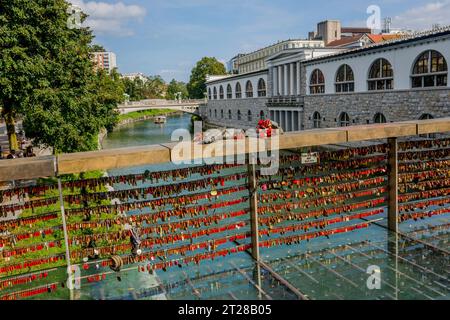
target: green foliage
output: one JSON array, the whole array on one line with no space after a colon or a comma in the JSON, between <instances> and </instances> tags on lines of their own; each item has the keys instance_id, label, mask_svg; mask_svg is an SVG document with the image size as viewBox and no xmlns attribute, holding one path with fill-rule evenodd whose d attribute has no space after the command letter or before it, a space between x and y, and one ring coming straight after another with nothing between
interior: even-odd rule
<instances>
[{"instance_id":1,"label":"green foliage","mask_svg":"<svg viewBox=\"0 0 450 320\"><path fill-rule=\"evenodd\" d=\"M38 1L18 0L0 1L0 41L1 45L0 56L0 105L6 114L21 115L25 118L23 123L26 135L34 140L35 144L52 147L55 153L93 150L97 148L97 136L102 127L111 128L117 121L116 106L123 100L123 88L116 74L108 75L102 72L95 73L90 57L91 45L94 36L88 28L72 29L67 28L68 15L67 11L68 3L63 0L44 0Z\"/></svg>"},{"instance_id":2,"label":"green foliage","mask_svg":"<svg viewBox=\"0 0 450 320\"><path fill-rule=\"evenodd\" d=\"M166 99L169 100L175 100L178 98L176 94L181 93L181 99L188 99L189 95L187 88L187 85L183 82L179 82L174 79L168 84Z\"/></svg>"},{"instance_id":3,"label":"green foliage","mask_svg":"<svg viewBox=\"0 0 450 320\"><path fill-rule=\"evenodd\" d=\"M91 51L94 52L106 52L105 48L102 46L97 44L93 44L91 47Z\"/></svg>"},{"instance_id":4,"label":"green foliage","mask_svg":"<svg viewBox=\"0 0 450 320\"><path fill-rule=\"evenodd\" d=\"M129 95L131 101L138 101L146 99L162 99L166 97L167 91L167 85L160 75L148 77L146 81L136 78L133 80L126 78L122 79L123 84L125 93Z\"/></svg>"},{"instance_id":5,"label":"green foliage","mask_svg":"<svg viewBox=\"0 0 450 320\"><path fill-rule=\"evenodd\" d=\"M154 117L178 112L177 110L169 109L148 109L150 110L145 110L133 112L126 114L124 114L119 116L119 121L121 121L131 119L138 119L146 116L150 117Z\"/></svg>"},{"instance_id":6,"label":"green foliage","mask_svg":"<svg viewBox=\"0 0 450 320\"><path fill-rule=\"evenodd\" d=\"M187 87L190 97L196 99L202 99L205 97L206 87L206 75L223 75L227 74L226 69L223 63L219 62L216 58L212 57L205 57L200 60L192 70L189 83L188 83Z\"/></svg>"}]
</instances>

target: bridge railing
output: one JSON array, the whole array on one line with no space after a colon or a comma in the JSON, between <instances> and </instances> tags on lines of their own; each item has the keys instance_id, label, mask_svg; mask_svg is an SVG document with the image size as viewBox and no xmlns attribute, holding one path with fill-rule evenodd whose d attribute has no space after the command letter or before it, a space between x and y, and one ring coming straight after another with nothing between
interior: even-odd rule
<instances>
[{"instance_id":1,"label":"bridge railing","mask_svg":"<svg viewBox=\"0 0 450 320\"><path fill-rule=\"evenodd\" d=\"M449 213L450 177L450 138L450 119L441 119L293 132L267 139L256 139L258 146L255 150L255 139L235 140L204 145L191 142L173 143L34 158L0 161L0 181L15 181L14 185L0 192L2 196L0 230L1 236L0 285L4 276L28 279L30 272L41 274L43 270L70 263L101 274L108 267L116 268L117 256L126 265L135 265L148 271L188 266L194 263L249 251L253 258L277 278L283 280L263 261L260 251L267 253L276 248L303 244L315 238L334 237L360 230L372 231L375 224L384 225L397 234L401 234L400 225L405 222L443 216ZM271 176L262 175L263 164L248 161L258 152L270 151L272 156L279 150L278 171ZM136 242L130 243L129 238L134 237L129 228L119 228L126 225L134 226L140 235L140 254L135 250ZM232 156L226 164L204 163L212 158L220 159ZM13 286L6 298L21 297ZM300 298L305 298L302 292L285 285ZM438 133L444 136L430 139L419 137ZM88 275L81 277L85 282L98 278ZM192 164L180 166L173 164L183 160ZM55 283L47 282L47 287L52 292ZM19 180L46 178L28 183ZM108 172L108 176L92 173L97 171ZM433 248L446 255L445 249ZM39 286L33 293L41 293Z\"/></svg>"},{"instance_id":2,"label":"bridge railing","mask_svg":"<svg viewBox=\"0 0 450 320\"><path fill-rule=\"evenodd\" d=\"M200 104L204 103L204 100L168 100L159 99L155 100L149 100L135 101L131 101L125 104L125 106L159 106L172 105L176 105L191 104L189 105L196 104Z\"/></svg>"}]
</instances>

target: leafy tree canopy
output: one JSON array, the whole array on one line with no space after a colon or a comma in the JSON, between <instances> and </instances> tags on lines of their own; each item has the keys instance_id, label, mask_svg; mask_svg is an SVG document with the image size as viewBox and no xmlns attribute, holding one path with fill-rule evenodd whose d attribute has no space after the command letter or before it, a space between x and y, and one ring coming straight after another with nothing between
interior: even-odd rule
<instances>
[{"instance_id":1,"label":"leafy tree canopy","mask_svg":"<svg viewBox=\"0 0 450 320\"><path fill-rule=\"evenodd\" d=\"M205 97L206 87L206 75L223 75L227 74L226 69L224 64L220 62L214 57L205 57L200 60L192 70L189 83L188 83L187 87L190 97L196 99L201 99Z\"/></svg>"},{"instance_id":2,"label":"leafy tree canopy","mask_svg":"<svg viewBox=\"0 0 450 320\"><path fill-rule=\"evenodd\" d=\"M87 28L68 28L68 3L63 0L42 0L38 1L20 0L0 1L0 103L3 115L7 123L10 144L14 142L14 116L22 116L26 135L38 144L53 147L55 153L93 150L97 147L97 136L100 130L105 127L111 128L117 120L116 105L123 100L123 86L116 73L109 75L103 72L95 72L90 58L90 54L93 37L91 30Z\"/></svg>"},{"instance_id":3,"label":"leafy tree canopy","mask_svg":"<svg viewBox=\"0 0 450 320\"><path fill-rule=\"evenodd\" d=\"M169 84L167 90L167 94L166 99L171 100L175 100L178 98L178 94L181 93L181 99L186 99L190 96L189 95L186 84L184 82L180 82L173 79Z\"/></svg>"},{"instance_id":4,"label":"leafy tree canopy","mask_svg":"<svg viewBox=\"0 0 450 320\"><path fill-rule=\"evenodd\" d=\"M132 79L124 78L123 83L125 89L125 93L129 95L131 101L137 101L147 99L162 99L166 97L167 93L168 86L160 75L147 77L145 81L139 78Z\"/></svg>"}]
</instances>

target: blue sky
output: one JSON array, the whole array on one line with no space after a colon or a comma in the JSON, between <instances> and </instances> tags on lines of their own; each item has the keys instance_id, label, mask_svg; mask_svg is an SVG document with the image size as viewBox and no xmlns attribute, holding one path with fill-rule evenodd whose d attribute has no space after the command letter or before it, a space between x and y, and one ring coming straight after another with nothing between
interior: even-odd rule
<instances>
[{"instance_id":1,"label":"blue sky","mask_svg":"<svg viewBox=\"0 0 450 320\"><path fill-rule=\"evenodd\" d=\"M91 16L86 23L92 27L96 36L96 42L117 54L119 71L123 73L142 72L148 75L160 74L167 82L174 78L183 81L189 81L190 70L202 56L213 56L224 62L240 52L248 52L284 39L307 37L308 31L315 30L317 22L327 19L340 19L344 26L365 26L368 17L367 8L371 5L380 6L382 18L388 16L393 18L393 27L414 29L418 30L431 28L433 23L450 24L450 0L421 1L417 0L319 0L311 1L289 0L146 0L71 0Z\"/></svg>"}]
</instances>

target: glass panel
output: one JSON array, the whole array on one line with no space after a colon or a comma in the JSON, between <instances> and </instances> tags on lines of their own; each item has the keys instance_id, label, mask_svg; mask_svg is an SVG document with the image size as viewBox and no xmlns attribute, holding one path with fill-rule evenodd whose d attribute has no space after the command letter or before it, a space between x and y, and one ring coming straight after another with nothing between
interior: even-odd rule
<instances>
[{"instance_id":1,"label":"glass panel","mask_svg":"<svg viewBox=\"0 0 450 320\"><path fill-rule=\"evenodd\" d=\"M381 65L381 60L377 60L372 66L369 77L369 79L376 79L381 77L380 70L381 70L380 63Z\"/></svg>"},{"instance_id":2,"label":"glass panel","mask_svg":"<svg viewBox=\"0 0 450 320\"><path fill-rule=\"evenodd\" d=\"M433 87L435 86L435 82L436 78L435 76L425 76L424 78L423 76L424 82L424 87Z\"/></svg>"},{"instance_id":3,"label":"glass panel","mask_svg":"<svg viewBox=\"0 0 450 320\"><path fill-rule=\"evenodd\" d=\"M341 82L345 81L345 65L344 65L340 67L337 73L336 80L336 82Z\"/></svg>"},{"instance_id":4,"label":"glass panel","mask_svg":"<svg viewBox=\"0 0 450 320\"><path fill-rule=\"evenodd\" d=\"M354 76L353 71L347 64L346 69L346 80L344 81L354 81Z\"/></svg>"},{"instance_id":5,"label":"glass panel","mask_svg":"<svg viewBox=\"0 0 450 320\"><path fill-rule=\"evenodd\" d=\"M437 79L436 85L439 86L447 86L447 75L439 75L437 76L436 77L436 81Z\"/></svg>"},{"instance_id":6,"label":"glass panel","mask_svg":"<svg viewBox=\"0 0 450 320\"><path fill-rule=\"evenodd\" d=\"M275 273L311 299L449 300L450 198L449 179L450 138L446 136L438 139L408 137L399 140L399 228L402 234L387 232L388 162L388 145L377 141L366 141L355 148L355 143L297 149L281 152L279 160L280 170L272 176L262 176L257 166L257 181L261 258L270 268L256 264L249 255L250 237L248 174L247 165L191 165L177 166L170 163L61 177L72 259L80 267L82 286L73 292L73 299L105 299L128 300L182 299L193 300L224 299L241 300L298 299L295 293L283 282L275 278ZM21 181L6 184L0 192L2 202L0 206L0 299L71 299L65 284L65 251L58 191L54 179L39 179L33 182ZM102 145L107 149L169 142L174 128L190 128L191 115L169 116L164 127L149 121L119 128L108 136ZM381 272L380 289L370 290L368 270L373 265ZM124 265L119 273L111 270L111 256L121 255ZM342 125L350 125L349 114L343 112L339 117ZM131 255L138 239L142 251L138 258ZM313 117L315 124L321 124L318 111ZM383 114L377 114L376 121L385 120Z\"/></svg>"},{"instance_id":7,"label":"glass panel","mask_svg":"<svg viewBox=\"0 0 450 320\"><path fill-rule=\"evenodd\" d=\"M429 62L430 52L426 52L420 56L417 61L414 68L413 74L419 74L428 73L429 71Z\"/></svg>"},{"instance_id":8,"label":"glass panel","mask_svg":"<svg viewBox=\"0 0 450 320\"><path fill-rule=\"evenodd\" d=\"M391 65L387 60L383 60L383 77L385 78L389 77L393 77L393 70Z\"/></svg>"},{"instance_id":9,"label":"glass panel","mask_svg":"<svg viewBox=\"0 0 450 320\"><path fill-rule=\"evenodd\" d=\"M386 89L388 90L392 90L393 88L393 80L386 80Z\"/></svg>"},{"instance_id":10,"label":"glass panel","mask_svg":"<svg viewBox=\"0 0 450 320\"><path fill-rule=\"evenodd\" d=\"M413 77L412 80L412 87L415 88L419 88L423 87L423 77Z\"/></svg>"}]
</instances>

